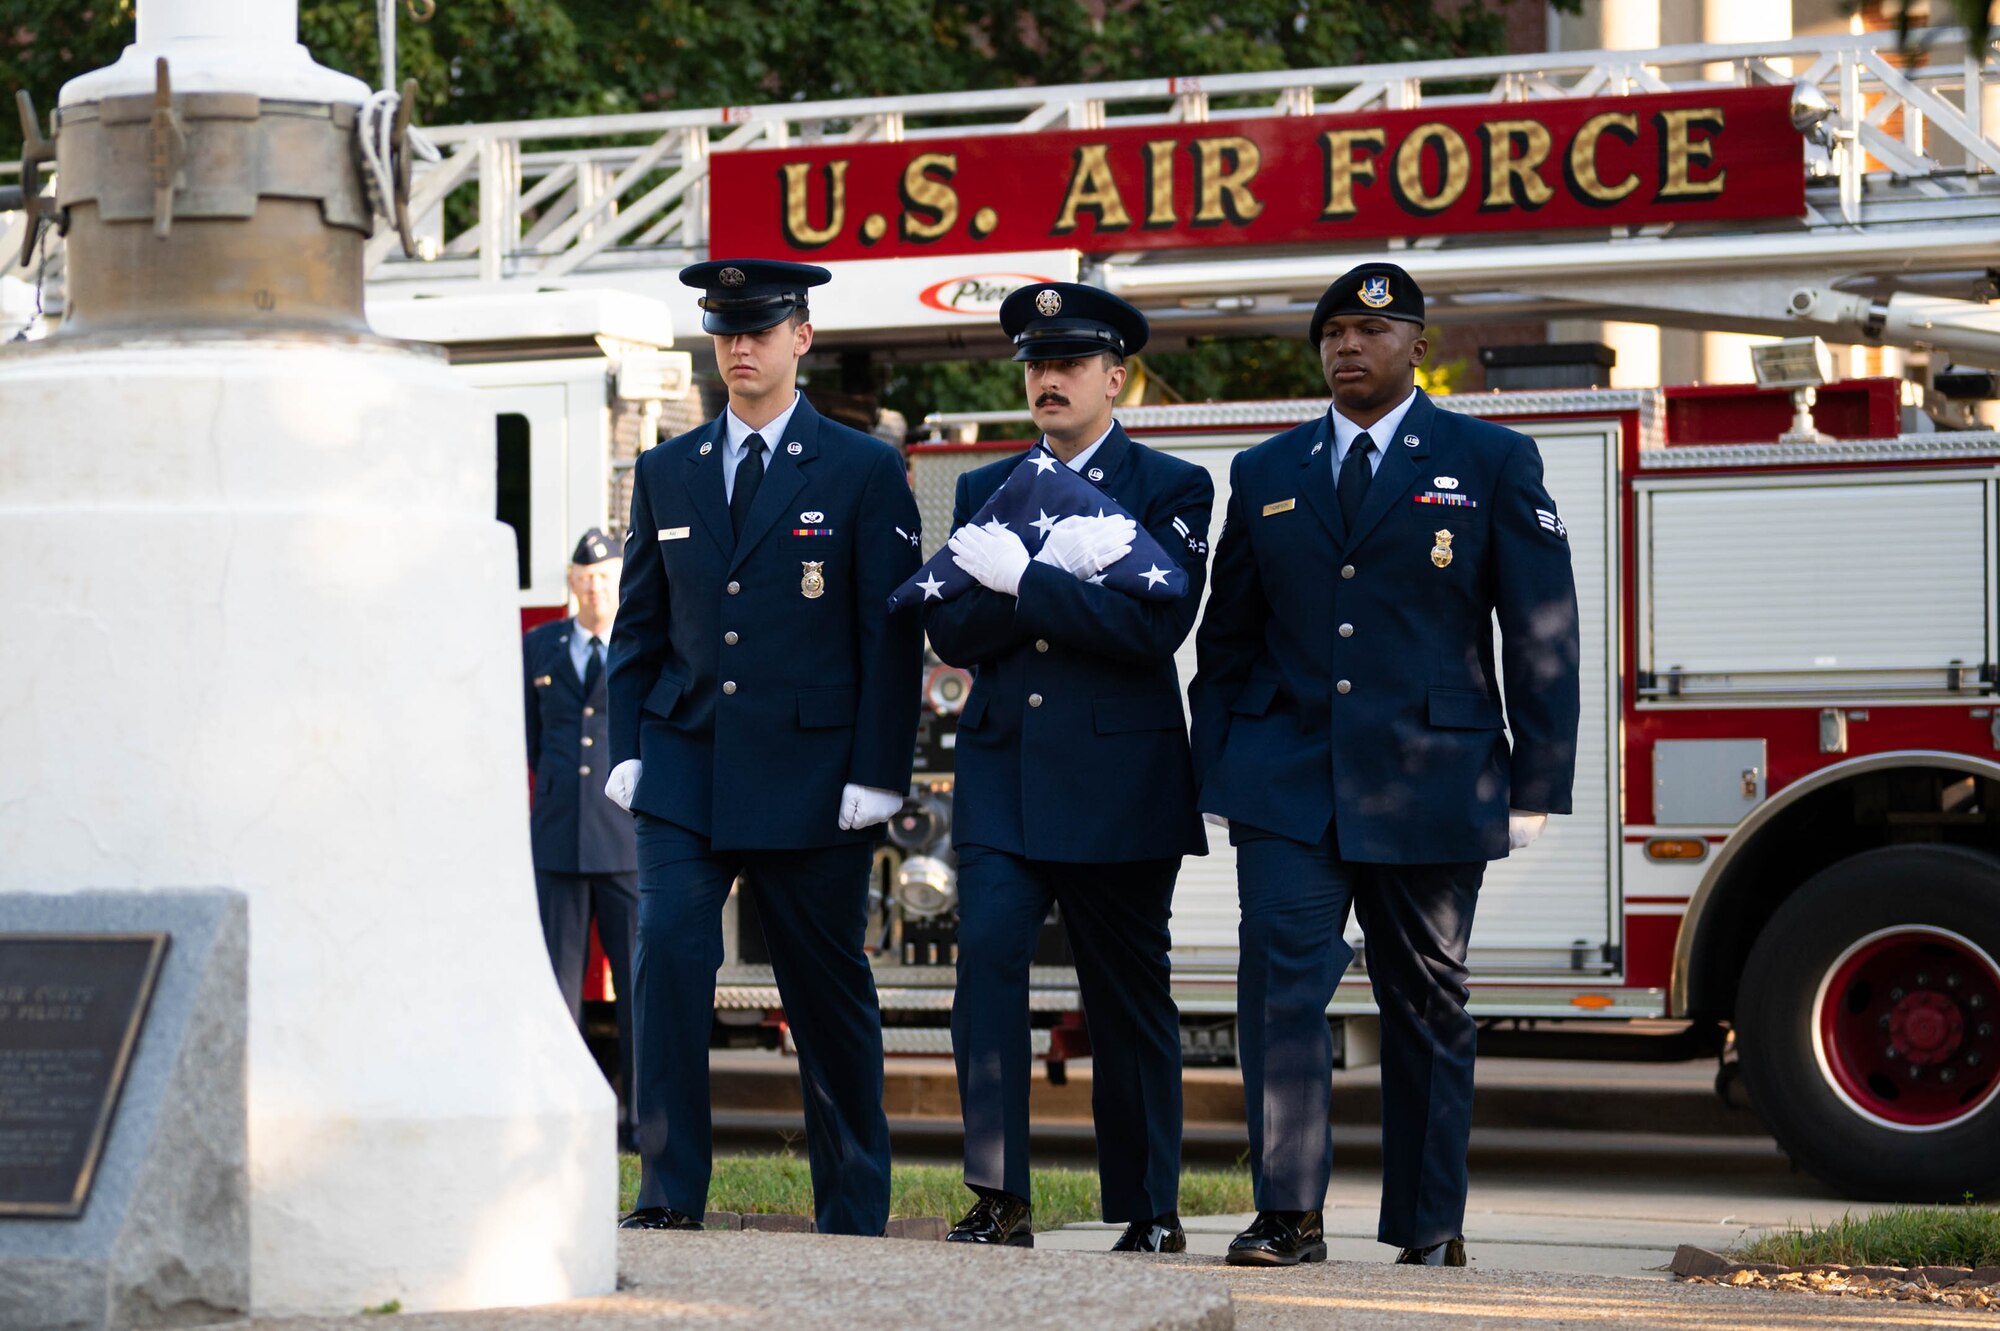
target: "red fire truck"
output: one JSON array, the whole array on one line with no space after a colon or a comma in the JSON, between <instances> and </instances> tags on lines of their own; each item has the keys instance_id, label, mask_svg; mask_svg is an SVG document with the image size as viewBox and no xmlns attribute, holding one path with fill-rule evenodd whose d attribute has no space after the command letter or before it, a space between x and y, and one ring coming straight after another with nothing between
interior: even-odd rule
<instances>
[{"instance_id":1,"label":"red fire truck","mask_svg":"<svg viewBox=\"0 0 2000 1331\"><path fill-rule=\"evenodd\" d=\"M1530 849L1490 868L1472 941L1473 1000L1487 1050L1647 1059L1722 1055L1779 1141L1808 1170L1853 1195L1951 1197L2000 1187L2000 710L1996 709L1995 533L2000 437L1984 432L1898 434L1899 383L1873 379L1822 388L1814 415L1825 439L1779 442L1793 408L1785 391L1736 388L1489 393L1441 402L1529 433L1539 442L1574 553L1583 627L1584 703L1574 810ZM949 988L949 779L935 775L894 829L887 949L877 978L903 1048L938 1042ZM1213 833L1208 857L1187 859L1176 894L1173 961L1190 1054L1229 1051L1235 1007L1236 907L1231 847ZM1130 408L1119 417L1137 437L1208 467L1222 501L1236 450L1326 409L1320 400ZM985 417L932 417L936 441L915 448L914 476L930 542L942 539L956 475L1026 441L954 445L943 436ZM1051 1058L1076 1049L1074 976L1057 964L1035 971ZM1329 1008L1350 1058L1366 1058L1374 1027L1369 989L1350 976ZM936 672L928 701L938 729L963 697L963 681ZM761 1000L739 965L721 1001ZM1192 641L1180 652L1183 683L1193 674Z\"/></svg>"},{"instance_id":2,"label":"red fire truck","mask_svg":"<svg viewBox=\"0 0 2000 1331\"><path fill-rule=\"evenodd\" d=\"M1470 60L667 112L434 130L448 156L419 174L410 203L421 254L401 260L386 232L371 247L371 294L415 311L394 332L447 341L496 409L501 511L521 535L524 615L558 613L565 543L583 526L621 524L626 472L640 449L703 415L693 402L630 385L666 340L611 308L504 335L494 305L448 329L448 303L648 295L692 326L680 265L730 250L827 262L837 277L814 301L823 372L871 357L999 355L993 305L1021 281L1091 280L1145 308L1161 346L1200 336L1298 335L1320 289L1359 257L1390 256L1419 277L1441 324L1576 318L1931 348L1932 365L2000 366L2000 145L1986 125L1996 66L1947 32L1906 62L1885 34L1630 51L1534 52ZM1741 1086L1799 1163L1850 1193L1934 1198L2000 1190L2000 857L1995 435L1905 423L1896 381L1825 385L1805 431L1785 393L1721 387L1493 394L1446 403L1526 429L1540 442L1577 561L1589 668L1576 812L1489 875L1472 954L1484 1048L1591 1057L1722 1057L1721 1086ZM918 785L878 857L877 972L891 1050L946 1052L952 983L951 738L967 677L940 666L927 679ZM1183 871L1173 953L1190 1057L1233 1055L1235 909L1230 848L1219 838ZM1324 409L1317 400L1133 408L1122 417L1137 436L1207 464L1222 489L1233 450ZM722 1039L782 1040L782 1019L748 892L728 911L716 1030ZM1035 1039L1053 1074L1085 1048L1074 974L1052 929L1034 972ZM931 549L946 535L952 479L1005 444L951 442L967 418L940 417L913 470ZM1347 983L1329 1010L1349 1063L1367 1060L1373 1033L1366 986Z\"/></svg>"}]
</instances>

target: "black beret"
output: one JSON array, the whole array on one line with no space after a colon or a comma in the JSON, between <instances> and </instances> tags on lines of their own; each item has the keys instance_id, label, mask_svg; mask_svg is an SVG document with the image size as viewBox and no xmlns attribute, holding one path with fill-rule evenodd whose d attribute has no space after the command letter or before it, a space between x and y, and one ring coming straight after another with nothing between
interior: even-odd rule
<instances>
[{"instance_id":1,"label":"black beret","mask_svg":"<svg viewBox=\"0 0 2000 1331\"><path fill-rule=\"evenodd\" d=\"M1015 361L1079 359L1111 351L1123 358L1137 353L1148 340L1149 327L1145 316L1128 302L1099 288L1078 283L1046 282L1019 287L1005 298L998 313L1003 330L1016 344Z\"/></svg>"},{"instance_id":2,"label":"black beret","mask_svg":"<svg viewBox=\"0 0 2000 1331\"><path fill-rule=\"evenodd\" d=\"M706 333L728 335L757 332L773 327L790 316L793 310L807 308L809 288L831 281L831 271L821 266L783 261L749 259L710 260L681 269L679 277L684 284L706 292L699 303L704 311L702 326Z\"/></svg>"},{"instance_id":3,"label":"black beret","mask_svg":"<svg viewBox=\"0 0 2000 1331\"><path fill-rule=\"evenodd\" d=\"M1317 349L1322 339L1322 325L1336 315L1378 315L1423 325L1425 321L1425 302L1421 289L1406 271L1392 263L1372 262L1357 266L1333 282L1325 291L1314 309L1308 334L1310 343Z\"/></svg>"},{"instance_id":4,"label":"black beret","mask_svg":"<svg viewBox=\"0 0 2000 1331\"><path fill-rule=\"evenodd\" d=\"M600 529L593 527L585 532L579 540L573 552L571 562L575 565L592 565L606 560L622 558L622 548Z\"/></svg>"}]
</instances>

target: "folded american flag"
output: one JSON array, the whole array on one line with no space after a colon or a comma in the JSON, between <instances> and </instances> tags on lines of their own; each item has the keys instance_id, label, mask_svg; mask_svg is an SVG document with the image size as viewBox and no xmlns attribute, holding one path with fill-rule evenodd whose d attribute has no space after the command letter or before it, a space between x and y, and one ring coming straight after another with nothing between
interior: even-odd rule
<instances>
[{"instance_id":1,"label":"folded american flag","mask_svg":"<svg viewBox=\"0 0 2000 1331\"><path fill-rule=\"evenodd\" d=\"M1056 523L1070 516L1131 516L1118 503L1054 456L1045 444L1039 441L970 521L975 527L997 522L1019 536L1033 558ZM1129 553L1089 581L1144 599L1175 600L1187 594L1187 574L1139 524ZM952 551L946 545L890 596L890 612L931 600L950 600L977 583L953 561Z\"/></svg>"}]
</instances>

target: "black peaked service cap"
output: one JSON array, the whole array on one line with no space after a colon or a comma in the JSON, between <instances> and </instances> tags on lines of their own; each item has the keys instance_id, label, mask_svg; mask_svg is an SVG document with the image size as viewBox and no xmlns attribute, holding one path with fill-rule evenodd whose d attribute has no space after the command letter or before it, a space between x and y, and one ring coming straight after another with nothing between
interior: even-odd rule
<instances>
[{"instance_id":1,"label":"black peaked service cap","mask_svg":"<svg viewBox=\"0 0 2000 1331\"><path fill-rule=\"evenodd\" d=\"M1315 306L1309 330L1309 340L1316 348L1321 342L1323 325L1330 318L1341 315L1376 315L1424 325L1425 321L1425 301L1420 287L1406 271L1393 263L1371 262L1353 267L1329 286Z\"/></svg>"},{"instance_id":2,"label":"black peaked service cap","mask_svg":"<svg viewBox=\"0 0 2000 1331\"><path fill-rule=\"evenodd\" d=\"M998 313L1003 330L1017 346L1012 360L1019 362L1084 358L1109 351L1123 357L1135 354L1147 343L1149 323L1138 309L1117 296L1096 287L1076 283L1046 282L1021 286L1005 298Z\"/></svg>"},{"instance_id":3,"label":"black peaked service cap","mask_svg":"<svg viewBox=\"0 0 2000 1331\"><path fill-rule=\"evenodd\" d=\"M622 558L622 547L612 540L600 528L592 527L581 536L572 554L571 563L575 565L586 566L612 559Z\"/></svg>"},{"instance_id":4,"label":"black peaked service cap","mask_svg":"<svg viewBox=\"0 0 2000 1331\"><path fill-rule=\"evenodd\" d=\"M724 335L754 333L775 326L797 310L808 307L808 289L831 281L830 270L816 265L761 259L731 259L702 262L680 270L680 281L705 293L699 303L704 312L702 326L705 333Z\"/></svg>"}]
</instances>

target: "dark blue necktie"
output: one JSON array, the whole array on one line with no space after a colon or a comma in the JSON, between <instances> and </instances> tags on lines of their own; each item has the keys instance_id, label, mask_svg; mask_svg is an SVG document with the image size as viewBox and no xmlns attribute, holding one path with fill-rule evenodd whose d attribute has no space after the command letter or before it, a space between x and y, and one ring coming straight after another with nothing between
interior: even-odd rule
<instances>
[{"instance_id":1,"label":"dark blue necktie","mask_svg":"<svg viewBox=\"0 0 2000 1331\"><path fill-rule=\"evenodd\" d=\"M1363 432L1354 439L1342 464L1337 481L1337 498L1344 521L1350 533L1354 528L1373 475L1369 460L1375 446L1369 435Z\"/></svg>"},{"instance_id":2,"label":"dark blue necktie","mask_svg":"<svg viewBox=\"0 0 2000 1331\"><path fill-rule=\"evenodd\" d=\"M745 440L746 456L738 467L734 480L730 503L730 511L733 533L740 539L751 506L765 471L763 456L765 442L759 434L753 433Z\"/></svg>"},{"instance_id":3,"label":"dark blue necktie","mask_svg":"<svg viewBox=\"0 0 2000 1331\"><path fill-rule=\"evenodd\" d=\"M583 682L583 690L587 696L593 692L602 678L604 669L603 644L601 638L593 635L589 641L588 657Z\"/></svg>"}]
</instances>

